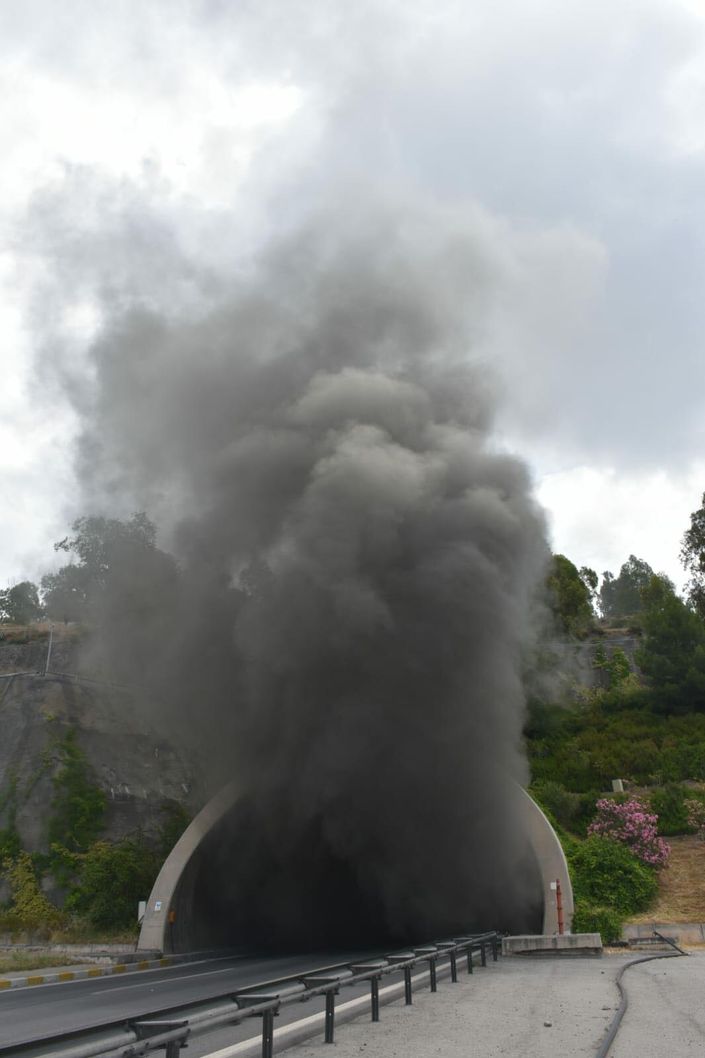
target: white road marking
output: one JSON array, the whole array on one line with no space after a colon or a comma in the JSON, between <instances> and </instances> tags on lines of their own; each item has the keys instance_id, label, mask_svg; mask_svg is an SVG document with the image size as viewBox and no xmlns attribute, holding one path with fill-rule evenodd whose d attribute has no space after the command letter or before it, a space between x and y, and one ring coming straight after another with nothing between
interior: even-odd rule
<instances>
[{"instance_id":1,"label":"white road marking","mask_svg":"<svg viewBox=\"0 0 705 1058\"><path fill-rule=\"evenodd\" d=\"M173 976L161 981L152 982L151 989L160 985L172 984L172 982L199 978L219 974L232 972L236 967L231 966L222 969L192 974L177 976ZM129 985L106 988L90 993L94 995L143 987L144 978L142 977L140 982Z\"/></svg>"},{"instance_id":2,"label":"white road marking","mask_svg":"<svg viewBox=\"0 0 705 1058\"><path fill-rule=\"evenodd\" d=\"M104 972L94 977L80 977L70 981L47 981L40 985L24 986L19 989L4 989L0 991L0 1000L4 995L17 997L18 991L23 991L27 988L31 988L32 993L42 989L68 985L85 984L93 980L97 981L103 978L112 979L120 975L113 974L110 967L98 966L97 968ZM230 955L226 956L213 957L197 960L182 964L177 963L170 966L163 966L142 970L129 970L124 973L130 976L134 973L140 973L142 981L147 974L167 971L181 965L194 966L216 961L243 959L247 957L243 955ZM50 973L52 968L45 968L45 973Z\"/></svg>"}]
</instances>

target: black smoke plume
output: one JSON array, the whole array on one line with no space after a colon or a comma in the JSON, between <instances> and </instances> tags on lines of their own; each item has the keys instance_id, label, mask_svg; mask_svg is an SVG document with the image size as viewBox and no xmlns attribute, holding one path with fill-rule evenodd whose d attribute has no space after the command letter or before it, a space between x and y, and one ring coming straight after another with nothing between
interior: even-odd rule
<instances>
[{"instance_id":1,"label":"black smoke plume","mask_svg":"<svg viewBox=\"0 0 705 1058\"><path fill-rule=\"evenodd\" d=\"M229 920L262 936L318 943L380 931L391 937L418 939L471 926L522 925L532 898L526 844L515 816L513 783L527 780L520 740L524 707L521 673L534 593L547 562L544 528L523 463L492 445L493 388L489 369L473 357L496 296L493 266L474 231L441 212L352 203L326 211L274 244L253 264L218 285L213 304L185 312L162 291L158 310L144 297L108 306L105 324L91 351L94 382L83 395L80 464L87 495L105 510L147 508L177 556L181 573L164 585L159 620L134 635L134 620L107 622L104 648L169 708L169 724L196 734L213 776L236 778L244 794L239 819L212 852L220 900Z\"/></svg>"}]
</instances>

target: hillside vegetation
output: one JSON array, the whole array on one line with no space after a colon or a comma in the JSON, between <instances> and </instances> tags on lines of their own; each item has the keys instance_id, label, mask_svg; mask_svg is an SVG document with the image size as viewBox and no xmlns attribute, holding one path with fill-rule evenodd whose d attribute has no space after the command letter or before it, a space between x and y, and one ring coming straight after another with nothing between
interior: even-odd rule
<instances>
[{"instance_id":1,"label":"hillside vegetation","mask_svg":"<svg viewBox=\"0 0 705 1058\"><path fill-rule=\"evenodd\" d=\"M606 940L618 937L624 918L642 915L686 915L705 920L705 878L698 865L705 866L705 746L705 540L703 510L693 513L692 531L684 537L683 560L692 577L686 597L681 598L667 577L654 573L647 563L631 555L616 577L606 571L598 592L598 577L590 570L579 570L564 556L556 556L548 583L554 619L565 639L578 642L591 670L591 678L551 680L551 654L547 649L536 669L552 692L542 694L540 678L533 686L526 725L526 740L532 778L531 792L548 813L561 833L571 866L577 898L576 928L600 928ZM631 900L616 897L615 877L627 871L627 861L617 865L608 846L617 844L653 879L652 892L642 877L633 876ZM662 839L676 834L675 853ZM613 780L621 780L623 791L613 791ZM653 854L656 839L666 851Z\"/></svg>"}]
</instances>

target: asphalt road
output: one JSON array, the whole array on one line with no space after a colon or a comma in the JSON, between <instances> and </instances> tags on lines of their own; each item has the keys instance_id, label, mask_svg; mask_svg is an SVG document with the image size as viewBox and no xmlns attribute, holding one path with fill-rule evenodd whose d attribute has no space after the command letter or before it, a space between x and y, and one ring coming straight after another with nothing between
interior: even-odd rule
<instances>
[{"instance_id":1,"label":"asphalt road","mask_svg":"<svg viewBox=\"0 0 705 1058\"><path fill-rule=\"evenodd\" d=\"M460 972L458 985L442 980L435 996L424 987L407 1009L401 1000L382 1010L381 1023L371 1026L366 1008L358 1021L335 1032L337 1058L354 1058L363 1051L370 1058L427 1058L431 1054L464 1055L470 1049L488 1058L573 1058L594 1056L619 1003L614 979L621 966L635 957L632 953L593 959L505 958L470 976ZM201 1002L221 992L235 991L370 954L343 952L327 956L245 957L205 961L125 976L27 988L0 994L0 1054L9 1058L21 1041L134 1016L182 1004ZM630 1005L610 1054L616 1058L660 1058L664 1055L700 1057L705 1051L705 952L699 951L686 958L665 959L633 967L623 978ZM259 1035L262 1022L253 1018L189 1040L189 1058L232 1058L232 1047L239 1041ZM276 1028L317 1011L313 1002L283 1009ZM298 1047L299 1058L329 1058L320 1030L313 1042ZM346 989L341 1002L367 990Z\"/></svg>"},{"instance_id":2,"label":"asphalt road","mask_svg":"<svg viewBox=\"0 0 705 1058\"><path fill-rule=\"evenodd\" d=\"M260 985L292 975L348 961L369 953L340 952L336 953L277 956L237 956L184 963L163 969L139 971L129 975L27 987L0 993L0 1054L12 1054L11 1048L30 1041L46 1039L62 1032L88 1029L110 1022L117 1022L174 1007L201 1002L222 993L232 992ZM257 1031L250 1022L239 1028L243 1039Z\"/></svg>"}]
</instances>

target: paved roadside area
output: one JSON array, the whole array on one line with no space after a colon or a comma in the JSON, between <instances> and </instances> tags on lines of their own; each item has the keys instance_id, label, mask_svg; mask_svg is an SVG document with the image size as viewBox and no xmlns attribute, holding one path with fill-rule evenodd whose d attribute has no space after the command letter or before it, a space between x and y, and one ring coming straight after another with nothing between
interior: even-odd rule
<instances>
[{"instance_id":1,"label":"paved roadside area","mask_svg":"<svg viewBox=\"0 0 705 1058\"><path fill-rule=\"evenodd\" d=\"M619 1003L615 979L620 968L636 956L631 953L591 958L507 957L470 976L461 974L458 984L442 981L437 994L415 993L411 1009L398 1002L382 1008L380 1023L373 1025L365 1018L339 1026L334 1054L339 1058L424 1058L473 1055L481 1058L593 1058ZM661 960L628 970L624 981L629 997L629 1008L610 1054L611 1058L654 1058L702 1055L705 1050L705 953L686 958ZM326 1058L332 1051L319 1037L292 1050L292 1058Z\"/></svg>"},{"instance_id":2,"label":"paved roadside area","mask_svg":"<svg viewBox=\"0 0 705 1058\"><path fill-rule=\"evenodd\" d=\"M705 1054L705 951L692 951L689 957L654 961L631 967L623 980L629 1003L620 1030L610 1051L610 1058L661 1058L665 1055L675 1058Z\"/></svg>"}]
</instances>

